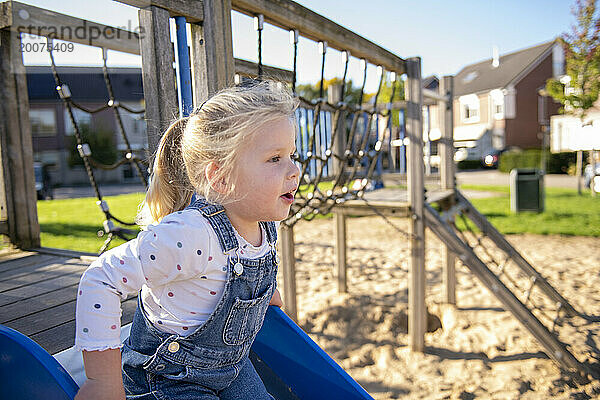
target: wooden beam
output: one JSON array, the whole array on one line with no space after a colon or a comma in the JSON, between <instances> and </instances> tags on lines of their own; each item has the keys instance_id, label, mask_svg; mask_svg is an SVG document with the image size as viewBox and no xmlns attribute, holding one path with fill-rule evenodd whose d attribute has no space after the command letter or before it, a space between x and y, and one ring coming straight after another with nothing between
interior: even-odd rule
<instances>
[{"instance_id":1,"label":"wooden beam","mask_svg":"<svg viewBox=\"0 0 600 400\"><path fill-rule=\"evenodd\" d=\"M188 23L200 23L204 21L204 15L203 0L123 0L114 0L119 2L142 9L152 6L158 7L167 10L169 13L170 17L181 16L185 16Z\"/></svg>"},{"instance_id":2,"label":"wooden beam","mask_svg":"<svg viewBox=\"0 0 600 400\"><path fill-rule=\"evenodd\" d=\"M112 50L134 54L140 54L138 33L114 27L93 22L37 7L13 1L8 1L0 5L0 29L8 29L15 32L58 39L91 46L104 47Z\"/></svg>"},{"instance_id":3,"label":"wooden beam","mask_svg":"<svg viewBox=\"0 0 600 400\"><path fill-rule=\"evenodd\" d=\"M271 79L288 83L291 83L293 79L293 72L285 69L269 66L263 65L263 77L267 79ZM258 76L258 64L253 62L236 58L234 61L235 65L235 73L240 75L254 78Z\"/></svg>"},{"instance_id":4,"label":"wooden beam","mask_svg":"<svg viewBox=\"0 0 600 400\"><path fill-rule=\"evenodd\" d=\"M8 231L11 242L20 248L40 247L40 230L37 215L37 199L33 166L33 150L29 117L29 104L25 68L22 61L22 54L20 50L20 35L8 30L0 30L0 154L2 171L3 197L0 201L8 226Z\"/></svg>"},{"instance_id":5,"label":"wooden beam","mask_svg":"<svg viewBox=\"0 0 600 400\"><path fill-rule=\"evenodd\" d=\"M422 128L422 107L421 64L420 57L407 59L406 98L407 102L406 123L406 135L409 139L407 153L409 201L411 210L411 260L409 276L409 343L411 350L422 352L424 348L424 335L426 331L425 280L425 243L424 204L425 200Z\"/></svg>"},{"instance_id":6,"label":"wooden beam","mask_svg":"<svg viewBox=\"0 0 600 400\"><path fill-rule=\"evenodd\" d=\"M230 86L234 83L235 67L233 56L233 50L231 26L231 0L207 0L203 1L205 20L202 25L191 24L191 31L192 37L191 42L193 95L195 107L199 105L220 89Z\"/></svg>"},{"instance_id":7,"label":"wooden beam","mask_svg":"<svg viewBox=\"0 0 600 400\"><path fill-rule=\"evenodd\" d=\"M338 293L348 293L347 282L347 248L346 244L347 240L346 233L347 232L346 217L345 213L340 211L336 208L334 211L336 258L336 263L337 267L335 273L337 277L338 285Z\"/></svg>"},{"instance_id":8,"label":"wooden beam","mask_svg":"<svg viewBox=\"0 0 600 400\"><path fill-rule=\"evenodd\" d=\"M297 29L302 36L317 41L327 41L328 46L341 51L346 50L350 51L351 55L360 58L364 58L372 64L380 65L387 70L402 74L406 72L405 60L344 27L317 13L290 0L232 0L231 4L234 10L252 16L263 14L265 21L286 30Z\"/></svg>"},{"instance_id":9,"label":"wooden beam","mask_svg":"<svg viewBox=\"0 0 600 400\"><path fill-rule=\"evenodd\" d=\"M439 94L434 91L430 89L423 88L422 90L423 94L424 97L430 99L434 100L438 102L449 102L449 100L448 96L440 92L440 94Z\"/></svg>"},{"instance_id":10,"label":"wooden beam","mask_svg":"<svg viewBox=\"0 0 600 400\"><path fill-rule=\"evenodd\" d=\"M441 160L440 165L440 181L442 189L455 190L455 174L454 155L453 132L453 101L440 100L438 103L438 110L439 124L442 135L439 145L438 151ZM447 245L444 245L442 251L442 263L444 287L444 298L446 303L456 305L456 276L455 272L456 258ZM453 76L444 76L440 82L439 91L440 95L448 99L453 99ZM452 207L454 203L454 196L445 203L447 209Z\"/></svg>"},{"instance_id":11,"label":"wooden beam","mask_svg":"<svg viewBox=\"0 0 600 400\"><path fill-rule=\"evenodd\" d=\"M444 189L455 189L455 183L454 147L453 134L453 102L439 101L437 105L438 109L439 125L442 136L439 144L440 164L440 171L441 187ZM453 76L445 76L440 82L440 93L445 93L444 97L453 96Z\"/></svg>"},{"instance_id":12,"label":"wooden beam","mask_svg":"<svg viewBox=\"0 0 600 400\"><path fill-rule=\"evenodd\" d=\"M145 114L147 122L147 130L149 153L153 154L163 133L172 121L179 115L177 98L175 74L173 67L173 47L170 40L169 17L168 11L151 5L150 9L139 9L139 22L146 32L140 39L140 44L142 59L142 74L145 103Z\"/></svg>"}]
</instances>

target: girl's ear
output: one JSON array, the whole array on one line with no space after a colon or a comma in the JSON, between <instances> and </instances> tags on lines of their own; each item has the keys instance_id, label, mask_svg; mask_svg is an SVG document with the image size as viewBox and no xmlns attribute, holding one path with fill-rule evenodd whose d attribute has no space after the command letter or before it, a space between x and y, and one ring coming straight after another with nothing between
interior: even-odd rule
<instances>
[{"instance_id":1,"label":"girl's ear","mask_svg":"<svg viewBox=\"0 0 600 400\"><path fill-rule=\"evenodd\" d=\"M218 173L220 166L215 162L210 162L205 169L205 176L214 191L220 194L225 194L227 191L227 186L226 181L224 177L218 181L214 180Z\"/></svg>"}]
</instances>

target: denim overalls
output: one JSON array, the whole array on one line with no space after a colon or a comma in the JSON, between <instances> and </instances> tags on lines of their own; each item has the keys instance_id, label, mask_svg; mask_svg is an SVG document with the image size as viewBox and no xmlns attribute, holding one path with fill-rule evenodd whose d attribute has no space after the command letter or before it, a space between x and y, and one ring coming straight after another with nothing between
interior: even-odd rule
<instances>
[{"instance_id":1,"label":"denim overalls","mask_svg":"<svg viewBox=\"0 0 600 400\"><path fill-rule=\"evenodd\" d=\"M260 328L275 288L277 265L275 245L277 234L274 222L261 222L271 248L270 252L257 259L244 259L237 253L238 243L232 226L222 206L209 204L203 199L198 199L188 207L196 210L209 221L219 240L222 250L228 255L227 280L222 298L207 321L188 337L158 331L147 319L139 296L129 338L125 340L122 352L123 378L127 399L246 399L251 400L272 399L248 358L249 351Z\"/></svg>"}]
</instances>

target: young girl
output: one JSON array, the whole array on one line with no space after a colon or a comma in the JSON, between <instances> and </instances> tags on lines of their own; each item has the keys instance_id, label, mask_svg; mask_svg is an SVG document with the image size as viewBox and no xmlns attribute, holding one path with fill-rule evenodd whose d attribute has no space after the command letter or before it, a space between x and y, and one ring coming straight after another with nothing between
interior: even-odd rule
<instances>
[{"instance_id":1,"label":"young girl","mask_svg":"<svg viewBox=\"0 0 600 400\"><path fill-rule=\"evenodd\" d=\"M275 222L287 218L299 181L299 170L292 159L295 149L294 111L298 103L289 92L273 83L262 82L223 90L207 101L188 118L174 123L162 137L156 155L151 180L141 214L150 216L151 224L134 239L100 256L84 273L79 286L76 319L76 348L82 349L87 380L78 393L77 399L235 399L272 399L247 356L269 304L282 305L275 283L278 260L275 247L277 235ZM139 292L138 303L128 340L120 344L120 299Z\"/></svg>"}]
</instances>

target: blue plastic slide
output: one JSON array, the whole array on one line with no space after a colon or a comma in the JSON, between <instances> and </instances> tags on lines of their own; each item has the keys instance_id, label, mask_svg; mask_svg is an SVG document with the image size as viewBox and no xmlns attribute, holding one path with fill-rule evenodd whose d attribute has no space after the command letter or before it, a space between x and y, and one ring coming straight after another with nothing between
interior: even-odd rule
<instances>
[{"instance_id":1,"label":"blue plastic slide","mask_svg":"<svg viewBox=\"0 0 600 400\"><path fill-rule=\"evenodd\" d=\"M270 393L278 400L316 400L320 399L335 400L373 399L373 398L338 365L278 307L269 307L264 324L254 343L250 357ZM70 375L56 360L34 341L14 330L0 325L0 399L23 400L72 400L79 388Z\"/></svg>"},{"instance_id":2,"label":"blue plastic slide","mask_svg":"<svg viewBox=\"0 0 600 400\"><path fill-rule=\"evenodd\" d=\"M270 306L267 312L263 326L254 343L250 357L270 393L278 400L299 399L313 400L321 399L334 400L338 399L343 400L373 399L370 395L356 382L324 351L297 325L278 307Z\"/></svg>"},{"instance_id":3,"label":"blue plastic slide","mask_svg":"<svg viewBox=\"0 0 600 400\"><path fill-rule=\"evenodd\" d=\"M68 400L73 399L78 390L78 386L71 377L57 361L40 346L32 340L20 333L10 328L0 325L0 399L23 400Z\"/></svg>"}]
</instances>

